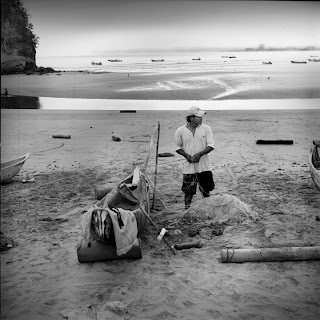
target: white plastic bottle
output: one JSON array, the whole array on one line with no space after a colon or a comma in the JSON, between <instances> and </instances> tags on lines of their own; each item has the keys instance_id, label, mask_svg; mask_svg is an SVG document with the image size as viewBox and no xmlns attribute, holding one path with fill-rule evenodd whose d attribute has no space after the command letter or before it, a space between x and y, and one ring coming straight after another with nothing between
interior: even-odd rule
<instances>
[{"instance_id":1,"label":"white plastic bottle","mask_svg":"<svg viewBox=\"0 0 320 320\"><path fill-rule=\"evenodd\" d=\"M163 237L167 230L164 228L163 227L160 233L157 238L158 241L161 241Z\"/></svg>"}]
</instances>

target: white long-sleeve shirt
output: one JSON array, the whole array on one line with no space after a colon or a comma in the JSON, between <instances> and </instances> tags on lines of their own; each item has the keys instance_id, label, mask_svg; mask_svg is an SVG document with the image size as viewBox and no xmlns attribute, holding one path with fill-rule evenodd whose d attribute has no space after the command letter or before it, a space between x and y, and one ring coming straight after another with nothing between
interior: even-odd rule
<instances>
[{"instance_id":1,"label":"white long-sleeve shirt","mask_svg":"<svg viewBox=\"0 0 320 320\"><path fill-rule=\"evenodd\" d=\"M194 134L188 129L186 125L179 127L176 131L174 137L174 151L181 149L185 152L191 156L193 156L197 153L202 151L208 146L214 148L213 134L211 129L208 125L202 124L197 127ZM211 170L210 154L204 154L200 159L198 163L190 163L186 160L184 164L183 170L183 174L200 173L198 172L209 171Z\"/></svg>"}]
</instances>

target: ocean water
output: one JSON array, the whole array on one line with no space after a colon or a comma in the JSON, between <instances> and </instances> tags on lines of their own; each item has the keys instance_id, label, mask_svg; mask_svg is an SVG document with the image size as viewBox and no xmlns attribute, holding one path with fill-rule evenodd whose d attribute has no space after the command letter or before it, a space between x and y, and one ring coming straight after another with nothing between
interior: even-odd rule
<instances>
[{"instance_id":1,"label":"ocean water","mask_svg":"<svg viewBox=\"0 0 320 320\"><path fill-rule=\"evenodd\" d=\"M290 60L306 61L314 56L320 57L320 51L259 51L249 52L212 52L180 53L174 52L162 54L137 54L93 56L63 57L37 57L37 66L50 67L60 71L78 71L101 72L112 72L131 73L135 72L144 73L169 73L202 72L210 71L221 72L235 71L239 72L243 71L250 72L250 70L258 71L267 69L278 70L281 72L302 68L300 64L292 64ZM306 66L311 73L316 63L310 63ZM114 59L123 60L120 62L110 62L109 59ZM163 62L151 62L152 58L158 60L163 59ZM102 63L102 65L91 65L93 61ZM268 62L272 62L272 65L265 65L261 62ZM200 57L201 60L192 60ZM235 58L229 58L231 56L235 56ZM223 56L229 56L224 59Z\"/></svg>"}]
</instances>

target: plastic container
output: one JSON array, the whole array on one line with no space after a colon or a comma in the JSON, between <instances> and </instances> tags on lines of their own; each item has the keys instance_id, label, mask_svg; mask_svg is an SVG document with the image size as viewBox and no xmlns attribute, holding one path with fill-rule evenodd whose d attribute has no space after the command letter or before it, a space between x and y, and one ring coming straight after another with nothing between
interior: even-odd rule
<instances>
[{"instance_id":1,"label":"plastic container","mask_svg":"<svg viewBox=\"0 0 320 320\"><path fill-rule=\"evenodd\" d=\"M161 241L167 230L164 228L163 227L160 233L157 238L158 241Z\"/></svg>"}]
</instances>

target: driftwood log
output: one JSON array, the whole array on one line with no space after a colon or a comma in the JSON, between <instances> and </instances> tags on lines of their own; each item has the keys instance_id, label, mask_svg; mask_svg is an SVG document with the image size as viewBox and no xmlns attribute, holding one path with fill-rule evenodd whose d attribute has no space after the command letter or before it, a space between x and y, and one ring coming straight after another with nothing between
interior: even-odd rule
<instances>
[{"instance_id":1,"label":"driftwood log","mask_svg":"<svg viewBox=\"0 0 320 320\"><path fill-rule=\"evenodd\" d=\"M67 139L71 139L71 135L65 135L59 134L55 134L51 136L54 138Z\"/></svg>"},{"instance_id":2,"label":"driftwood log","mask_svg":"<svg viewBox=\"0 0 320 320\"><path fill-rule=\"evenodd\" d=\"M293 140L258 140L257 139L256 144L282 144L291 145L293 144Z\"/></svg>"},{"instance_id":3,"label":"driftwood log","mask_svg":"<svg viewBox=\"0 0 320 320\"><path fill-rule=\"evenodd\" d=\"M171 153L167 152L163 153L159 153L158 156L161 157L174 157L175 155Z\"/></svg>"},{"instance_id":4,"label":"driftwood log","mask_svg":"<svg viewBox=\"0 0 320 320\"><path fill-rule=\"evenodd\" d=\"M203 246L200 241L195 241L197 242L187 242L179 244L175 244L174 247L177 250L181 250L193 248L201 248Z\"/></svg>"},{"instance_id":5,"label":"driftwood log","mask_svg":"<svg viewBox=\"0 0 320 320\"><path fill-rule=\"evenodd\" d=\"M309 247L291 247L269 248L261 248L239 249L234 249L230 248L221 250L221 262L234 262L238 263L245 262L265 262L280 261L303 260L320 260L320 246L311 246Z\"/></svg>"}]
</instances>

